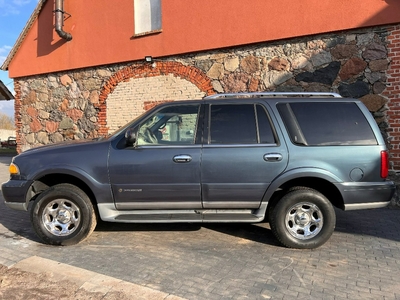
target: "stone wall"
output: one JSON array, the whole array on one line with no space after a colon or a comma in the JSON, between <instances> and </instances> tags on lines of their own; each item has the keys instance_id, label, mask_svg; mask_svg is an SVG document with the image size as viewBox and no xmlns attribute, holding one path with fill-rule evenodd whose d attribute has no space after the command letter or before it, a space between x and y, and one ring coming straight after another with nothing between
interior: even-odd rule
<instances>
[{"instance_id":1,"label":"stone wall","mask_svg":"<svg viewBox=\"0 0 400 300\"><path fill-rule=\"evenodd\" d=\"M129 118L129 114L120 118L118 111L126 107L132 111L132 118L136 115L159 101L196 98L213 93L254 91L337 92L346 97L360 98L373 114L390 146L394 148L390 122L387 115L389 97L386 93L387 87L391 85L391 51L389 40L392 28L379 27L348 32L344 32L248 46L166 58L158 61L151 65L143 63L128 63L25 78L15 79L16 103L16 118L20 151L39 145L71 139L89 138L107 134L108 130L118 127ZM394 168L400 168L400 160L395 162ZM145 88L156 87L151 92Z\"/></svg>"},{"instance_id":2,"label":"stone wall","mask_svg":"<svg viewBox=\"0 0 400 300\"><path fill-rule=\"evenodd\" d=\"M386 113L388 99L382 96L387 84L387 73L389 66L387 37L388 33L384 28L371 28L364 30L339 33L316 37L310 37L271 44L260 44L247 47L196 56L190 56L176 59L186 64L192 64L202 70L212 81L213 87L218 93L227 92L261 91L304 92L338 92L344 97L360 98L373 114L386 138L387 138L386 130L389 126Z\"/></svg>"}]
</instances>

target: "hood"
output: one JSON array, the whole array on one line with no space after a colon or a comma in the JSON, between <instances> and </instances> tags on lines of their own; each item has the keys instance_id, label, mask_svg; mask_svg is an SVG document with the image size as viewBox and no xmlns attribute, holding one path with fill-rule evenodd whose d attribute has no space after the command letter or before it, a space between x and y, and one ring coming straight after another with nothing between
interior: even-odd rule
<instances>
[{"instance_id":1,"label":"hood","mask_svg":"<svg viewBox=\"0 0 400 300\"><path fill-rule=\"evenodd\" d=\"M49 151L54 149L55 150L60 150L63 148L74 148L78 146L92 144L96 144L100 142L101 141L100 137L95 139L91 139L66 141L58 143L45 145L32 148L29 149L24 151L17 156L23 156L26 154L40 153Z\"/></svg>"}]
</instances>

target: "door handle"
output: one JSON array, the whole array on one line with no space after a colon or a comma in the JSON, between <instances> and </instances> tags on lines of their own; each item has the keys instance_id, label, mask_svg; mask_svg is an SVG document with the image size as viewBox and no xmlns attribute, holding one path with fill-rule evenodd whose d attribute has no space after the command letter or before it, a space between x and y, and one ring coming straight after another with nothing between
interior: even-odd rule
<instances>
[{"instance_id":1,"label":"door handle","mask_svg":"<svg viewBox=\"0 0 400 300\"><path fill-rule=\"evenodd\" d=\"M263 157L265 161L272 162L281 161L283 158L282 154L278 153L268 153L263 156Z\"/></svg>"},{"instance_id":2,"label":"door handle","mask_svg":"<svg viewBox=\"0 0 400 300\"><path fill-rule=\"evenodd\" d=\"M191 161L192 159L193 158L189 155L177 155L173 157L173 161L177 163L186 163Z\"/></svg>"}]
</instances>

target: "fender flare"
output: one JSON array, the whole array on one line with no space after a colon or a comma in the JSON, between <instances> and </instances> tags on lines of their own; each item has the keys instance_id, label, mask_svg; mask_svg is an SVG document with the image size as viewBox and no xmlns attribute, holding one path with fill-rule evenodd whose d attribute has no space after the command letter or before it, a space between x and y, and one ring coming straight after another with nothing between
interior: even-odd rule
<instances>
[{"instance_id":1,"label":"fender flare","mask_svg":"<svg viewBox=\"0 0 400 300\"><path fill-rule=\"evenodd\" d=\"M262 203L268 203L269 200L279 187L291 180L307 177L312 177L322 179L333 184L335 183L342 182L339 177L328 171L324 169L309 167L301 168L292 169L281 174L272 181L265 193L263 198Z\"/></svg>"},{"instance_id":2,"label":"fender flare","mask_svg":"<svg viewBox=\"0 0 400 300\"><path fill-rule=\"evenodd\" d=\"M97 203L104 202L103 198L104 199L111 197L110 199L113 199L110 184L109 182L105 183L101 183L94 178L88 173L82 169L74 166L63 164L56 164L58 165L46 166L46 168L38 169L35 173L30 180L32 180L32 183L26 195L26 200L28 204L30 197L29 192L34 184L41 178L45 176L50 176L53 174L58 174L71 176L76 178L84 183L91 191L95 197ZM107 190L104 190L106 186Z\"/></svg>"}]
</instances>

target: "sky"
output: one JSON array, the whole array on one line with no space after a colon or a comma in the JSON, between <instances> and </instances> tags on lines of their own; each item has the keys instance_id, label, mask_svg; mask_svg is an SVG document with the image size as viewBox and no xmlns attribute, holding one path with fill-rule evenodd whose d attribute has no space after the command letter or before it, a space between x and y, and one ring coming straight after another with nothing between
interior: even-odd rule
<instances>
[{"instance_id":1,"label":"sky","mask_svg":"<svg viewBox=\"0 0 400 300\"><path fill-rule=\"evenodd\" d=\"M38 0L0 0L0 65L2 65L16 41L18 37L38 3ZM0 112L4 113L12 117L14 116L14 101L0 101ZM13 80L8 77L8 72L0 70L0 79L7 87L14 95Z\"/></svg>"}]
</instances>

